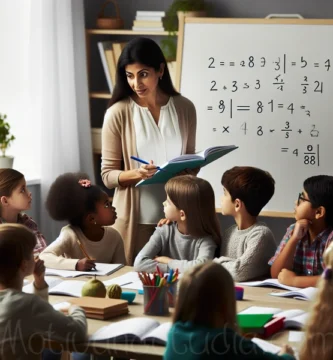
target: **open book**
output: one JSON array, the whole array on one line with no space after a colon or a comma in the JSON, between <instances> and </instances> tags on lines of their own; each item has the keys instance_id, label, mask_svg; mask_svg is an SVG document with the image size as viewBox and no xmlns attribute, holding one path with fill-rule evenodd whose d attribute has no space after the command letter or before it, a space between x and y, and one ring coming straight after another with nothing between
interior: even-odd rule
<instances>
[{"instance_id":1,"label":"open book","mask_svg":"<svg viewBox=\"0 0 333 360\"><path fill-rule=\"evenodd\" d=\"M147 343L157 345L166 345L168 333L172 325L171 322L163 323L161 324L157 321L147 317L143 318L135 318L121 321L102 327L89 337L89 341L93 342L122 343Z\"/></svg>"},{"instance_id":2,"label":"open book","mask_svg":"<svg viewBox=\"0 0 333 360\"><path fill-rule=\"evenodd\" d=\"M309 287L307 288L301 289L288 291L284 292L274 292L270 293L270 295L280 297L292 297L299 300L313 300L315 297L317 293L318 289L314 287Z\"/></svg>"},{"instance_id":3,"label":"open book","mask_svg":"<svg viewBox=\"0 0 333 360\"><path fill-rule=\"evenodd\" d=\"M283 310L278 308L274 308L257 306L252 306L240 312L239 314L272 314L274 318L278 317L281 318L285 318L284 323L284 328L292 328L299 329L304 328L309 316L308 312L298 309Z\"/></svg>"},{"instance_id":4,"label":"open book","mask_svg":"<svg viewBox=\"0 0 333 360\"><path fill-rule=\"evenodd\" d=\"M242 282L238 283L238 284L242 286L246 286L257 287L255 286L262 287L275 287L287 290L298 290L301 288L293 287L281 284L278 280L279 279L265 279L267 280L259 281Z\"/></svg>"},{"instance_id":5,"label":"open book","mask_svg":"<svg viewBox=\"0 0 333 360\"><path fill-rule=\"evenodd\" d=\"M96 270L84 271L67 270L63 270L47 268L45 272L46 275L60 276L66 278L82 276L89 275L104 276L109 275L115 272L124 266L123 264L112 264L100 263L96 263Z\"/></svg>"},{"instance_id":6,"label":"open book","mask_svg":"<svg viewBox=\"0 0 333 360\"><path fill-rule=\"evenodd\" d=\"M217 146L208 148L205 150L195 154L188 154L182 155L171 160L161 166L154 176L146 180L142 180L136 184L136 186L153 184L162 183L166 183L169 179L173 177L180 172L186 169L192 169L196 168L203 167L225 155L239 147L231 145L229 146Z\"/></svg>"}]
</instances>

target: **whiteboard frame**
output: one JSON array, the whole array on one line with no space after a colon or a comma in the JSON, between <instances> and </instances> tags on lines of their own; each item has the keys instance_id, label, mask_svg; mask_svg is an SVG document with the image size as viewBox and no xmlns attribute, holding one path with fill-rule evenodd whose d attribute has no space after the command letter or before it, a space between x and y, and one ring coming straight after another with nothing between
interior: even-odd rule
<instances>
[{"instance_id":1,"label":"whiteboard frame","mask_svg":"<svg viewBox=\"0 0 333 360\"><path fill-rule=\"evenodd\" d=\"M179 23L178 35L177 50L176 60L177 62L175 86L178 92L180 91L182 66L183 59L184 37L185 24L280 24L303 25L333 25L333 19L309 19L287 18L267 18L263 19L259 18L214 18L192 17L186 17L183 13L179 13L178 17ZM262 211L258 216L286 218L294 218L294 212L265 211ZM221 213L221 208L217 208L216 211Z\"/></svg>"}]
</instances>

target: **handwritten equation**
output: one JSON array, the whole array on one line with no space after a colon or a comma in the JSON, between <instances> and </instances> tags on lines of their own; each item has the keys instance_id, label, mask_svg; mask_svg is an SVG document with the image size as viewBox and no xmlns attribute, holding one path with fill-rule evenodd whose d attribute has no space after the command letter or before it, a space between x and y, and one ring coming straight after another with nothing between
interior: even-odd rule
<instances>
[{"instance_id":1,"label":"handwritten equation","mask_svg":"<svg viewBox=\"0 0 333 360\"><path fill-rule=\"evenodd\" d=\"M319 144L315 145L308 145L306 146L306 150L302 153L301 153L303 157L303 161L304 165L311 165L320 166L320 151L319 153L320 148ZM284 147L280 149L282 153L286 153L291 152L294 156L298 157L300 154L300 152L298 148L294 148Z\"/></svg>"},{"instance_id":2,"label":"handwritten equation","mask_svg":"<svg viewBox=\"0 0 333 360\"><path fill-rule=\"evenodd\" d=\"M274 101L273 99L266 103L260 100L256 101L252 104L246 103L239 103L232 99L226 100L222 99L216 104L207 106L207 112L217 112L220 114L228 114L231 120L235 116L235 112L243 113L246 112L253 111L258 114L262 114L268 112L273 113L277 111L283 111L284 109L284 114L289 113L287 114L293 115L298 112L308 117L311 117L311 111L304 104L297 105L293 102L284 104L284 103Z\"/></svg>"}]
</instances>

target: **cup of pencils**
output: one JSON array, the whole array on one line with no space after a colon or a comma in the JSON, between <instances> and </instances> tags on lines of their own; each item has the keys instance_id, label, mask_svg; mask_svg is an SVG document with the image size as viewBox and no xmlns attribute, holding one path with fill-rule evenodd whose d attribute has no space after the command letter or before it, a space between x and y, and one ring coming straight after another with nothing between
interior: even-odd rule
<instances>
[{"instance_id":1,"label":"cup of pencils","mask_svg":"<svg viewBox=\"0 0 333 360\"><path fill-rule=\"evenodd\" d=\"M169 306L171 300L174 307L174 298L176 294L177 290L176 286L178 278L178 270L175 271L171 270L169 274L163 274L157 267L157 272L150 274L143 272L139 273L139 277L143 284L144 298L144 313L148 315L163 316L169 314Z\"/></svg>"}]
</instances>

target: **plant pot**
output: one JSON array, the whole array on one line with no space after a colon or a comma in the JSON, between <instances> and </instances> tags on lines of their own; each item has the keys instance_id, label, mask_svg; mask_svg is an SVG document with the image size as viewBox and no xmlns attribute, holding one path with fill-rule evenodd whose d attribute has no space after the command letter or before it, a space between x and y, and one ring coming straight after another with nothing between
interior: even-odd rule
<instances>
[{"instance_id":1,"label":"plant pot","mask_svg":"<svg viewBox=\"0 0 333 360\"><path fill-rule=\"evenodd\" d=\"M13 166L14 157L8 156L0 156L0 168L12 168Z\"/></svg>"}]
</instances>

